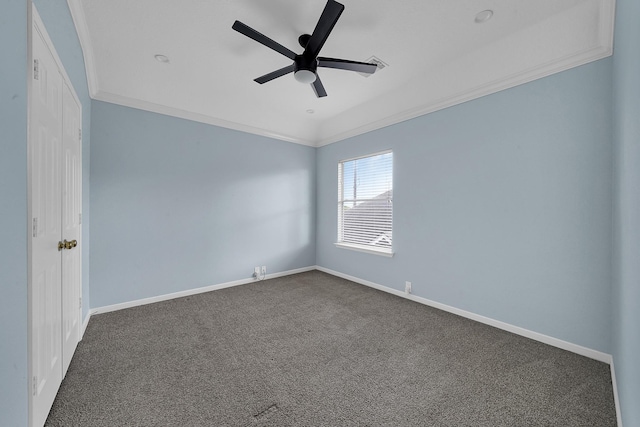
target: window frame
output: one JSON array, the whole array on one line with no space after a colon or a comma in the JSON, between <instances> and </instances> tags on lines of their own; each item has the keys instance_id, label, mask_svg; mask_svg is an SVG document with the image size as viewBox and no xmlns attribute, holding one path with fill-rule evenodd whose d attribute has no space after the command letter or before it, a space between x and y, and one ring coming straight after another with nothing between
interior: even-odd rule
<instances>
[{"instance_id":1,"label":"window frame","mask_svg":"<svg viewBox=\"0 0 640 427\"><path fill-rule=\"evenodd\" d=\"M365 155L344 159L338 161L338 176L337 227L337 241L333 244L339 248L357 251L387 257L393 257L394 253L393 241L391 241L391 246L387 248L371 245L354 243L341 241L344 231L344 211L343 206L345 202L344 191L344 183L343 179L344 173L344 164L349 162L388 154L392 154L391 165L391 213L391 229L393 233L393 180L395 165L393 153L393 149L388 149L381 151L372 153Z\"/></svg>"}]
</instances>

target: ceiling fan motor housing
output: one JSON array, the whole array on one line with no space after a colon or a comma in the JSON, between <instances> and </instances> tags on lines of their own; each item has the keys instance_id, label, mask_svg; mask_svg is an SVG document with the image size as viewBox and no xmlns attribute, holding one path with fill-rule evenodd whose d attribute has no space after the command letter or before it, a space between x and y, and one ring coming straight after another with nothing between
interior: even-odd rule
<instances>
[{"instance_id":1,"label":"ceiling fan motor housing","mask_svg":"<svg viewBox=\"0 0 640 427\"><path fill-rule=\"evenodd\" d=\"M308 84L313 83L317 77L316 73L318 64L317 58L309 59L303 55L297 55L294 60L294 78L299 82Z\"/></svg>"}]
</instances>

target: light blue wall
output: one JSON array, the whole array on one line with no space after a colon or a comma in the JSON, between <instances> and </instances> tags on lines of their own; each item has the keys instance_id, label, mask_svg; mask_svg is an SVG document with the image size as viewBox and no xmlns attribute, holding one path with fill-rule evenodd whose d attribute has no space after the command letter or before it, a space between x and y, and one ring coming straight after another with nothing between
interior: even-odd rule
<instances>
[{"instance_id":1,"label":"light blue wall","mask_svg":"<svg viewBox=\"0 0 640 427\"><path fill-rule=\"evenodd\" d=\"M3 2L0 11L0 118L0 239L3 243L0 248L0 357L0 425L26 426L28 408L27 383L28 368L27 361L27 147L27 4L24 0L8 0Z\"/></svg>"},{"instance_id":2,"label":"light blue wall","mask_svg":"<svg viewBox=\"0 0 640 427\"><path fill-rule=\"evenodd\" d=\"M0 284L2 291L0 302L0 360L0 425L19 426L27 425L28 414L27 305L27 70L27 12L28 2L21 0L8 0L3 3L0 15L0 55L2 62L0 69L0 120L2 132L0 163L0 237L5 244L0 247L0 257L2 264L0 271ZM84 107L84 127L89 130L90 116L90 101L88 96L81 51L65 0L48 1L37 1L43 20ZM88 247L84 254L85 274L83 280L84 292L88 295ZM85 176L85 212L88 212L88 172ZM88 170L88 137L83 143L87 154L83 159L84 167ZM88 310L88 302L83 309Z\"/></svg>"},{"instance_id":3,"label":"light blue wall","mask_svg":"<svg viewBox=\"0 0 640 427\"><path fill-rule=\"evenodd\" d=\"M315 149L235 131L101 102L94 101L92 106L91 197L92 214L91 271L92 308L242 279L251 278L254 266L266 265L270 274L315 265Z\"/></svg>"},{"instance_id":4,"label":"light blue wall","mask_svg":"<svg viewBox=\"0 0 640 427\"><path fill-rule=\"evenodd\" d=\"M318 186L317 265L403 291L405 281L411 281L416 295L607 353L610 351L611 316L610 303L612 227L611 59L607 59L318 149L317 160ZM337 161L389 148L394 149L394 258L388 258L336 248L337 182Z\"/></svg>"},{"instance_id":5,"label":"light blue wall","mask_svg":"<svg viewBox=\"0 0 640 427\"><path fill-rule=\"evenodd\" d=\"M640 355L640 27L637 22L640 17L640 3L636 0L617 0L617 10L613 68L614 82L614 109L615 139L617 151L616 162L617 195L616 212L616 277L613 290L613 355L624 426L640 426L640 366L638 362Z\"/></svg>"},{"instance_id":6,"label":"light blue wall","mask_svg":"<svg viewBox=\"0 0 640 427\"><path fill-rule=\"evenodd\" d=\"M640 15L636 0L619 0L614 57L316 150L260 137L89 100L82 55L65 0L35 2L83 105L84 226L83 287L86 314L91 277L91 308L249 277L254 265L267 265L272 273L316 264L401 290L408 279L418 295L614 355L625 426L640 425L640 369L635 361L640 351L639 311L640 291L640 137L640 28L634 22ZM0 120L3 138L0 147L0 239L13 245L0 247L0 322L0 411L2 424L26 426L27 418L26 98L27 3L21 0L6 0L0 12ZM395 258L389 259L334 248L338 160L393 147L395 159ZM89 203L93 209L91 247L89 243ZM614 274L613 297L610 286Z\"/></svg>"},{"instance_id":7,"label":"light blue wall","mask_svg":"<svg viewBox=\"0 0 640 427\"><path fill-rule=\"evenodd\" d=\"M59 56L82 105L83 129L83 154L82 158L83 166L83 201L82 212L83 216L82 233L82 263L83 273L82 277L83 307L83 318L87 313L90 307L90 292L89 281L90 261L89 257L90 237L90 150L91 100L89 94L83 54L82 50L66 0L35 0L34 3Z\"/></svg>"}]
</instances>

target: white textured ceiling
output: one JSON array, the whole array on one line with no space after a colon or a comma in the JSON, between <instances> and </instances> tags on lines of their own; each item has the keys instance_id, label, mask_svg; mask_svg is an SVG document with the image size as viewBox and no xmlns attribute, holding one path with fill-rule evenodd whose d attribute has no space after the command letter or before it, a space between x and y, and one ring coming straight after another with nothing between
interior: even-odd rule
<instances>
[{"instance_id":1,"label":"white textured ceiling","mask_svg":"<svg viewBox=\"0 0 640 427\"><path fill-rule=\"evenodd\" d=\"M313 146L323 145L472 99L610 55L613 42L614 0L342 0L346 8L321 52L321 56L364 61L374 55L389 65L368 77L349 71L321 68L318 72L329 96L317 99L310 85L298 83L291 73L260 86L252 79L290 64L291 60L231 29L236 18L299 54L302 50L297 41L299 34L312 32L327 0L68 0L83 48L91 95L97 99ZM481 24L473 22L478 11L493 10L493 18ZM171 62L162 64L154 59L155 54L167 55Z\"/></svg>"}]
</instances>

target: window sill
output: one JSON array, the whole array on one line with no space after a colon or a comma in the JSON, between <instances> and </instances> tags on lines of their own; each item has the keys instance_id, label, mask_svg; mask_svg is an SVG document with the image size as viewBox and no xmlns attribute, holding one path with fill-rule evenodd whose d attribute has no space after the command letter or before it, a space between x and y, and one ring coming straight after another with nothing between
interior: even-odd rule
<instances>
[{"instance_id":1,"label":"window sill","mask_svg":"<svg viewBox=\"0 0 640 427\"><path fill-rule=\"evenodd\" d=\"M394 252L387 250L382 249L378 249L366 246L346 243L334 243L335 246L339 248L356 251L387 257L393 257Z\"/></svg>"}]
</instances>

